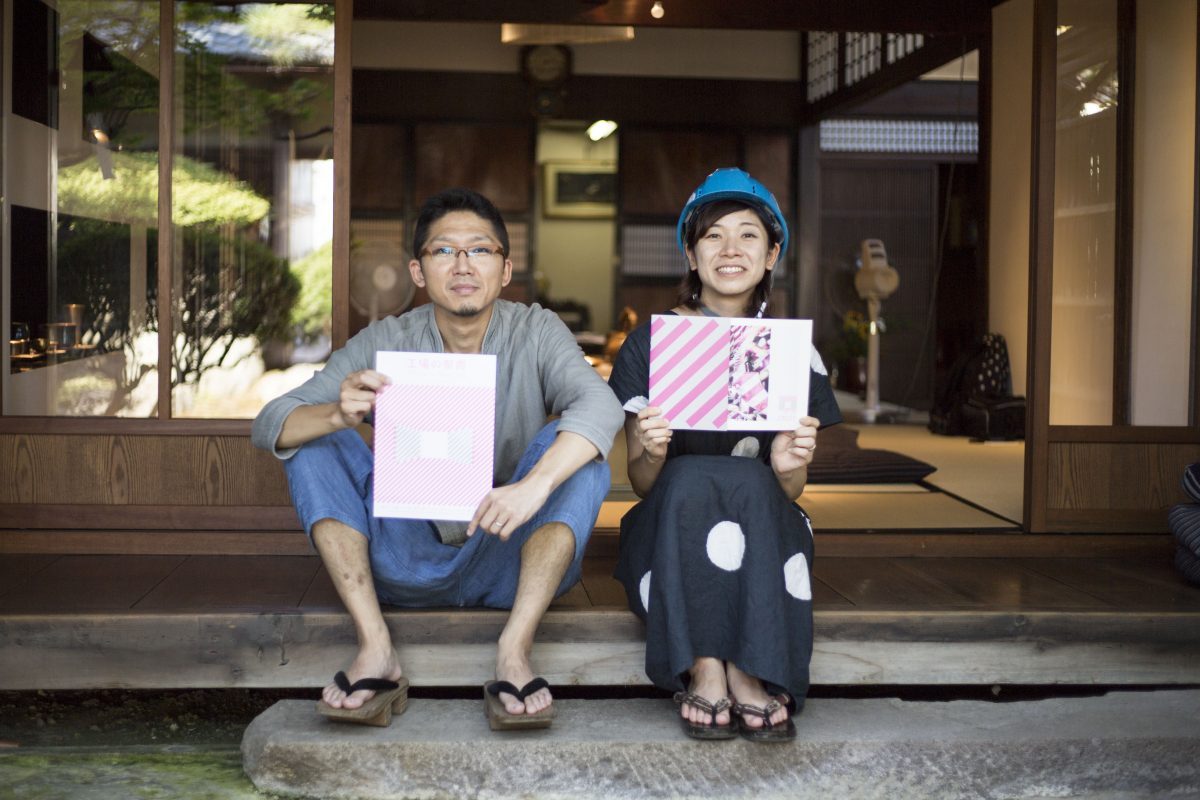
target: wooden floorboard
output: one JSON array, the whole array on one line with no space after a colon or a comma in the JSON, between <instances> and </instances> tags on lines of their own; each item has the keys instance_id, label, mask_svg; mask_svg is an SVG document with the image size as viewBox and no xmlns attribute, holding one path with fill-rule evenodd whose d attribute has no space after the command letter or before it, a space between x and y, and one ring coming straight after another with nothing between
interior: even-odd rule
<instances>
[{"instance_id":1,"label":"wooden floorboard","mask_svg":"<svg viewBox=\"0 0 1200 800\"><path fill-rule=\"evenodd\" d=\"M812 572L819 580L830 587L856 607L885 610L892 609L955 609L976 608L980 605L965 594L917 572L907 570L902 566L906 559L882 558L865 559L829 559L816 561Z\"/></svg>"},{"instance_id":2,"label":"wooden floorboard","mask_svg":"<svg viewBox=\"0 0 1200 800\"><path fill-rule=\"evenodd\" d=\"M190 556L133 608L139 612L170 611L214 611L242 608L297 608L320 565L319 559L312 556Z\"/></svg>"},{"instance_id":3,"label":"wooden floorboard","mask_svg":"<svg viewBox=\"0 0 1200 800\"><path fill-rule=\"evenodd\" d=\"M1019 559L911 559L897 559L893 562L901 569L939 584L960 595L967 597L977 607L1010 611L1029 609L1049 610L1072 609L1095 609L1099 605L1111 608L1096 597L1023 567Z\"/></svg>"},{"instance_id":4,"label":"wooden floorboard","mask_svg":"<svg viewBox=\"0 0 1200 800\"><path fill-rule=\"evenodd\" d=\"M0 599L0 613L109 612L127 611L169 577L187 557L179 556L75 556L62 556L37 573L35 578L18 591L7 593Z\"/></svg>"},{"instance_id":5,"label":"wooden floorboard","mask_svg":"<svg viewBox=\"0 0 1200 800\"><path fill-rule=\"evenodd\" d=\"M1200 590L1185 583L1169 561L1162 559L1060 559L1026 559L1022 561L1024 566L1095 597L1111 607L1131 611L1200 611Z\"/></svg>"},{"instance_id":6,"label":"wooden floorboard","mask_svg":"<svg viewBox=\"0 0 1200 800\"><path fill-rule=\"evenodd\" d=\"M61 557L56 554L11 554L0 558L0 598L23 592L35 583L39 573Z\"/></svg>"}]
</instances>

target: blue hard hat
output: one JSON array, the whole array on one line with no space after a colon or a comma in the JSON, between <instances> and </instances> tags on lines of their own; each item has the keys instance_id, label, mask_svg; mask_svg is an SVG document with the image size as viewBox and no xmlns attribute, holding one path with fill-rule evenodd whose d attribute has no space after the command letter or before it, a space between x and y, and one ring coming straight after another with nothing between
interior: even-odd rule
<instances>
[{"instance_id":1,"label":"blue hard hat","mask_svg":"<svg viewBox=\"0 0 1200 800\"><path fill-rule=\"evenodd\" d=\"M719 200L736 200L761 208L772 221L772 227L780 242L781 254L785 252L788 244L788 229L782 212L773 194L760 182L739 168L720 168L713 171L689 198L680 215L677 226L677 244L686 255L685 229L700 206Z\"/></svg>"}]
</instances>

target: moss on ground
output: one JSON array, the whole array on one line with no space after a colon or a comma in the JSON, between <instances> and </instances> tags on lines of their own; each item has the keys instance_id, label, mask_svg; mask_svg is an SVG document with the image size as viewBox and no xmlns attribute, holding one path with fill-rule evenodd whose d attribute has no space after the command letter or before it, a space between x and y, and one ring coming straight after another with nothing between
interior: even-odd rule
<instances>
[{"instance_id":1,"label":"moss on ground","mask_svg":"<svg viewBox=\"0 0 1200 800\"><path fill-rule=\"evenodd\" d=\"M138 800L260 800L272 796L257 791L242 771L241 756L237 751L175 754L165 753L22 753L18 750L0 755L0 800L112 800L117 797Z\"/></svg>"}]
</instances>

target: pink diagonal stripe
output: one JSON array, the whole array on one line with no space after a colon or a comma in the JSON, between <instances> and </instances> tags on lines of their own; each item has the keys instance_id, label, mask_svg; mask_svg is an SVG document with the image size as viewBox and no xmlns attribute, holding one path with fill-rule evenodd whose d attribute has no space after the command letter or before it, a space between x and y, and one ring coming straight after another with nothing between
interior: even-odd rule
<instances>
[{"instance_id":1,"label":"pink diagonal stripe","mask_svg":"<svg viewBox=\"0 0 1200 800\"><path fill-rule=\"evenodd\" d=\"M663 377L671 372L684 358L691 358L692 350L701 343L717 329L717 323L709 322L693 334L686 343L682 345L668 361L657 366L655 372ZM688 326L682 324L675 329L677 333L683 332ZM672 336L661 346L664 348L677 337ZM721 336L718 340L718 344L727 337ZM707 362L707 353L703 358ZM652 360L655 355L652 351Z\"/></svg>"},{"instance_id":2,"label":"pink diagonal stripe","mask_svg":"<svg viewBox=\"0 0 1200 800\"><path fill-rule=\"evenodd\" d=\"M719 429L723 428L728 419L728 415L727 410L722 410L718 416L714 418L713 423L715 427Z\"/></svg>"},{"instance_id":3,"label":"pink diagonal stripe","mask_svg":"<svg viewBox=\"0 0 1200 800\"><path fill-rule=\"evenodd\" d=\"M660 331L667 322L665 318L658 316L652 319L651 328L651 332L652 336Z\"/></svg>"},{"instance_id":4,"label":"pink diagonal stripe","mask_svg":"<svg viewBox=\"0 0 1200 800\"><path fill-rule=\"evenodd\" d=\"M674 419L681 414L699 398L711 395L708 399L703 400L706 406L711 402L711 397L723 398L727 396L727 383L721 379L726 368L726 364L721 364L699 382L693 389L680 399L670 398L666 401L671 403L670 413L665 415L670 419Z\"/></svg>"},{"instance_id":5,"label":"pink diagonal stripe","mask_svg":"<svg viewBox=\"0 0 1200 800\"><path fill-rule=\"evenodd\" d=\"M720 335L705 352L690 359L689 365L698 368L702 368L721 352L728 350L728 338ZM695 372L684 369L679 375L668 387L659 392L654 392L655 396L664 398L663 403L675 402L673 397L680 388L692 378ZM707 390L711 377L701 382L680 402L684 405L690 404L692 399ZM723 359L719 369L722 373L728 370L728 363ZM666 377L666 369L657 372L661 379ZM721 391L725 393L726 389L723 381Z\"/></svg>"},{"instance_id":6,"label":"pink diagonal stripe","mask_svg":"<svg viewBox=\"0 0 1200 800\"><path fill-rule=\"evenodd\" d=\"M717 404L727 400L727 383L723 381L719 391L714 391L701 407L687 420L690 425L694 425L713 409ZM703 381L707 384L718 380L727 372L727 365L723 364Z\"/></svg>"}]
</instances>

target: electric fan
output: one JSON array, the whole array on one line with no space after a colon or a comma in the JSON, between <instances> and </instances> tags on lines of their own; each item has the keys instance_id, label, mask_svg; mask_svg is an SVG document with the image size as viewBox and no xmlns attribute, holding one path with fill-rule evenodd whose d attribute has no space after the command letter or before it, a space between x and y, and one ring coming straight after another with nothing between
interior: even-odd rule
<instances>
[{"instance_id":1,"label":"electric fan","mask_svg":"<svg viewBox=\"0 0 1200 800\"><path fill-rule=\"evenodd\" d=\"M400 246L386 240L373 238L357 242L351 252L350 304L370 321L404 311L412 301L415 290L407 265L407 257Z\"/></svg>"},{"instance_id":2,"label":"electric fan","mask_svg":"<svg viewBox=\"0 0 1200 800\"><path fill-rule=\"evenodd\" d=\"M899 276L896 270L889 265L883 242L877 239L866 239L861 242L861 264L855 276L855 287L860 297L868 303L868 324L867 384L863 420L868 423L876 422L880 410L879 385L879 354L880 310L882 301L895 292L899 284Z\"/></svg>"}]
</instances>

